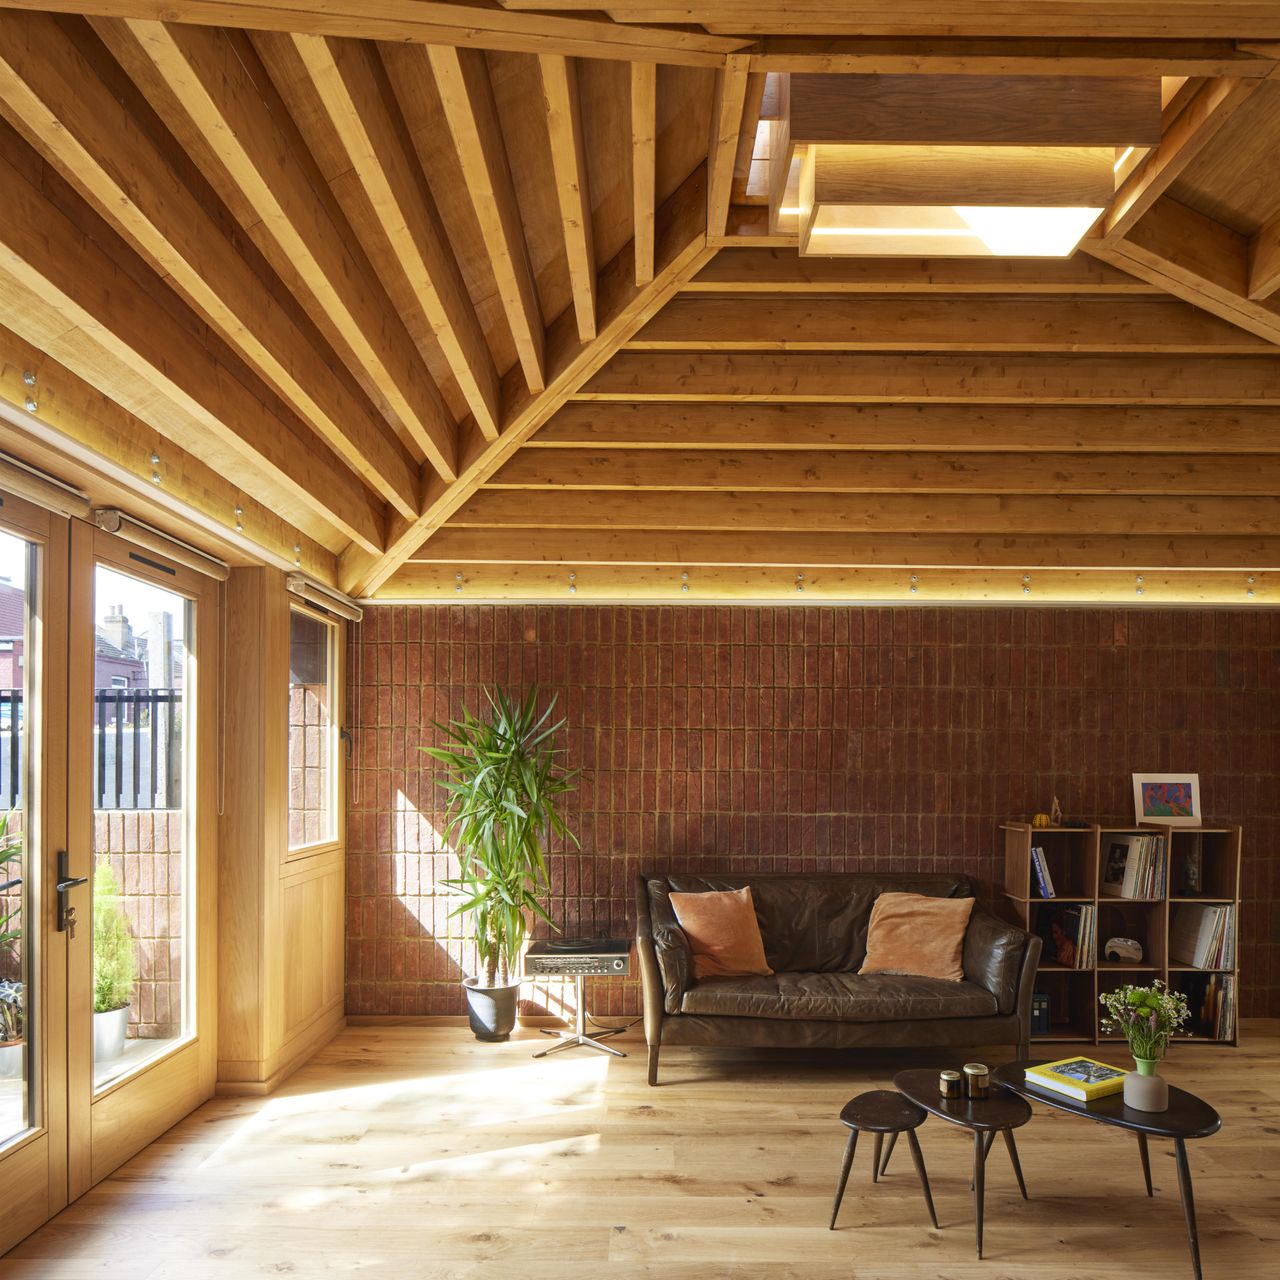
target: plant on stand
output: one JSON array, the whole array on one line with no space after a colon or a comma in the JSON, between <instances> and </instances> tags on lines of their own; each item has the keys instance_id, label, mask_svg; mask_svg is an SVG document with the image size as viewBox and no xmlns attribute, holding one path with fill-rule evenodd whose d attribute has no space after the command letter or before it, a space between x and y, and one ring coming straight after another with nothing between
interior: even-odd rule
<instances>
[{"instance_id":1,"label":"plant on stand","mask_svg":"<svg viewBox=\"0 0 1280 1280\"><path fill-rule=\"evenodd\" d=\"M116 1060L123 1055L136 974L136 949L127 918L121 905L121 890L109 864L104 861L96 866L93 889L94 1047L95 1062Z\"/></svg>"},{"instance_id":2,"label":"plant on stand","mask_svg":"<svg viewBox=\"0 0 1280 1280\"><path fill-rule=\"evenodd\" d=\"M1099 997L1106 1011L1102 1026L1106 1033L1124 1035L1136 1064L1138 1072L1127 1074L1124 1083L1124 1098L1126 1105L1138 1110L1153 1112L1166 1110L1168 1106L1168 1085L1156 1071L1158 1063L1164 1056L1171 1040L1191 1014L1183 992L1172 990L1159 978L1148 987L1140 987L1129 984Z\"/></svg>"},{"instance_id":3,"label":"plant on stand","mask_svg":"<svg viewBox=\"0 0 1280 1280\"><path fill-rule=\"evenodd\" d=\"M464 980L471 1028L480 1040L506 1040L515 1024L520 979L518 968L531 917L551 922L538 897L549 889L544 845L554 835L577 843L559 811L559 797L572 790L578 770L564 770L552 740L565 721L550 722L556 698L539 715L536 687L521 702L498 690L483 692L492 714L483 721L464 708L461 719L437 725L448 745L420 749L446 767L439 784L448 792L444 835L454 842L461 874L445 884L465 899L450 913L470 915L483 974Z\"/></svg>"}]
</instances>

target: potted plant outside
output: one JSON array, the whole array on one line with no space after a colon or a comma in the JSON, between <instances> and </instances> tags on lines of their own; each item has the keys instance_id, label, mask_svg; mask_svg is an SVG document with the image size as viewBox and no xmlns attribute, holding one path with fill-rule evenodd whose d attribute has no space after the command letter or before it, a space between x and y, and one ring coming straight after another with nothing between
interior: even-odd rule
<instances>
[{"instance_id":1,"label":"potted plant outside","mask_svg":"<svg viewBox=\"0 0 1280 1280\"><path fill-rule=\"evenodd\" d=\"M95 871L93 891L94 1043L94 1057L97 1062L111 1061L123 1055L136 973L135 945L120 901L121 891L109 864L101 861Z\"/></svg>"},{"instance_id":2,"label":"potted plant outside","mask_svg":"<svg viewBox=\"0 0 1280 1280\"><path fill-rule=\"evenodd\" d=\"M1157 1072L1158 1061L1163 1058L1174 1035L1188 1019L1190 1013L1186 997L1182 992L1170 990L1162 980L1156 979L1148 988L1127 984L1115 991L1103 993L1099 1000L1107 1011L1102 1023L1104 1032L1124 1035L1138 1069L1125 1075L1124 1100L1127 1106L1150 1113L1168 1109L1168 1084Z\"/></svg>"},{"instance_id":3,"label":"potted plant outside","mask_svg":"<svg viewBox=\"0 0 1280 1280\"><path fill-rule=\"evenodd\" d=\"M492 713L483 721L464 708L461 720L436 725L448 745L421 749L446 768L438 783L448 792L444 836L455 844L461 875L444 883L464 899L450 914L470 916L483 973L464 979L471 1028L478 1039L498 1042L508 1037L516 1022L520 958L532 916L552 923L538 897L549 888L544 844L553 834L578 843L567 828L559 808L559 797L572 790L578 771L563 769L553 739L565 720L550 721L556 698L539 715L536 687L520 702L500 690L483 691Z\"/></svg>"},{"instance_id":4,"label":"potted plant outside","mask_svg":"<svg viewBox=\"0 0 1280 1280\"><path fill-rule=\"evenodd\" d=\"M24 1024L25 1020L23 983L10 981L0 981L0 1080L22 1078L25 1050Z\"/></svg>"},{"instance_id":5,"label":"potted plant outside","mask_svg":"<svg viewBox=\"0 0 1280 1280\"><path fill-rule=\"evenodd\" d=\"M21 1078L25 1052L25 1010L21 960L17 949L22 936L20 925L21 899L8 890L0 894L0 1079ZM0 815L0 884L7 885L20 879L23 848L20 832L11 830L13 810Z\"/></svg>"}]
</instances>

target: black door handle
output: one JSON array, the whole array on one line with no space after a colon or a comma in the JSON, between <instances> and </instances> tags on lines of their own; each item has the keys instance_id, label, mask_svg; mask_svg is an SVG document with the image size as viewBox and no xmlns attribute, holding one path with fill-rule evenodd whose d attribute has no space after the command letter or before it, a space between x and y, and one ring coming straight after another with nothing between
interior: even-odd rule
<instances>
[{"instance_id":1,"label":"black door handle","mask_svg":"<svg viewBox=\"0 0 1280 1280\"><path fill-rule=\"evenodd\" d=\"M14 888L20 887L24 881L19 877L0 884L0 894Z\"/></svg>"},{"instance_id":2,"label":"black door handle","mask_svg":"<svg viewBox=\"0 0 1280 1280\"><path fill-rule=\"evenodd\" d=\"M69 905L67 899L70 889L88 883L88 877L70 877L69 872L69 856L67 850L58 850L57 855L57 879L55 887L58 896L57 909L57 931L66 932L68 928Z\"/></svg>"}]
</instances>

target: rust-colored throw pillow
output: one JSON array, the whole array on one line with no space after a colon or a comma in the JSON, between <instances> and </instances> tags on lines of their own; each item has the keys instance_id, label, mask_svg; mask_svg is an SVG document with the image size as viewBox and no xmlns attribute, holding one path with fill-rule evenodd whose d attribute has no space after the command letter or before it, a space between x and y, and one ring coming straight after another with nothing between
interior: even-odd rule
<instances>
[{"instance_id":1,"label":"rust-colored throw pillow","mask_svg":"<svg viewBox=\"0 0 1280 1280\"><path fill-rule=\"evenodd\" d=\"M864 975L879 973L922 976L954 981L963 981L962 956L965 934L975 900L971 898L940 898L910 893L881 893L874 902L868 928L866 956L859 972Z\"/></svg>"},{"instance_id":2,"label":"rust-colored throw pillow","mask_svg":"<svg viewBox=\"0 0 1280 1280\"><path fill-rule=\"evenodd\" d=\"M750 886L735 891L671 892L670 900L680 925L689 940L695 978L770 975L773 971L767 964Z\"/></svg>"}]
</instances>

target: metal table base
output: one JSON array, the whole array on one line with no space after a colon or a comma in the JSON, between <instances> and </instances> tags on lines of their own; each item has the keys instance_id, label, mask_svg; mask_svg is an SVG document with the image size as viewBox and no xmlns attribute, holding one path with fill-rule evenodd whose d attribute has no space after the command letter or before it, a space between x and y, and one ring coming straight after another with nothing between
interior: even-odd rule
<instances>
[{"instance_id":1,"label":"metal table base","mask_svg":"<svg viewBox=\"0 0 1280 1280\"><path fill-rule=\"evenodd\" d=\"M587 1029L588 1016L586 1011L583 974L575 975L576 1011L573 1033L563 1034L552 1028L541 1028L543 1034L561 1036L557 1043L534 1054L533 1058L541 1058L562 1050L578 1047L587 1047L618 1057L626 1057L626 1053L601 1042L605 1039L619 1033L626 1028L605 1028L593 1031Z\"/></svg>"}]
</instances>

